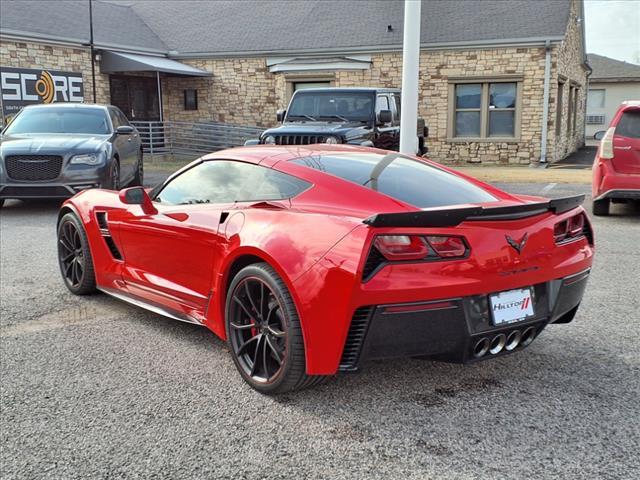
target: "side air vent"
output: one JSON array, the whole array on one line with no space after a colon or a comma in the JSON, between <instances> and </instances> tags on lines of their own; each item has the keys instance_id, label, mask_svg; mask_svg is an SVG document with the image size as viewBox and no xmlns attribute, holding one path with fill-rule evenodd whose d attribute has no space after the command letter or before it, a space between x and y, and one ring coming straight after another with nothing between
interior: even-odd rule
<instances>
[{"instance_id":1,"label":"side air vent","mask_svg":"<svg viewBox=\"0 0 640 480\"><path fill-rule=\"evenodd\" d=\"M356 369L362 348L363 343L367 330L373 309L372 305L359 308L354 312L340 362L339 371L352 371Z\"/></svg>"},{"instance_id":2,"label":"side air vent","mask_svg":"<svg viewBox=\"0 0 640 480\"><path fill-rule=\"evenodd\" d=\"M385 257L379 252L377 248L372 247L368 257L365 264L363 271L363 280L366 281L370 279L380 266L384 264L386 261Z\"/></svg>"},{"instance_id":3,"label":"side air vent","mask_svg":"<svg viewBox=\"0 0 640 480\"><path fill-rule=\"evenodd\" d=\"M113 258L117 260L122 260L122 255L111 236L108 225L107 218L107 212L96 212L96 219L102 236Z\"/></svg>"},{"instance_id":4,"label":"side air vent","mask_svg":"<svg viewBox=\"0 0 640 480\"><path fill-rule=\"evenodd\" d=\"M97 222L101 231L105 231L107 235L108 233L108 228L107 219L106 217L107 213L105 212L96 212L96 216Z\"/></svg>"},{"instance_id":5,"label":"side air vent","mask_svg":"<svg viewBox=\"0 0 640 480\"><path fill-rule=\"evenodd\" d=\"M104 238L107 245L113 257L114 258L118 260L122 260L122 256L120 252L112 238L110 236L106 236L102 238Z\"/></svg>"}]
</instances>

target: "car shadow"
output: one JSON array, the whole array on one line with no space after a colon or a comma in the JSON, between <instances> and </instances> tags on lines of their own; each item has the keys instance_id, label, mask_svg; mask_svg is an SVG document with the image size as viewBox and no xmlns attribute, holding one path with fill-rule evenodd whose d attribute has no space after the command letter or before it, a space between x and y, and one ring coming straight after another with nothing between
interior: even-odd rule
<instances>
[{"instance_id":1,"label":"car shadow","mask_svg":"<svg viewBox=\"0 0 640 480\"><path fill-rule=\"evenodd\" d=\"M28 214L33 213L33 214L50 213L57 211L64 200L60 199L26 199L24 200L6 200L0 211L0 215L7 215L7 216Z\"/></svg>"}]
</instances>

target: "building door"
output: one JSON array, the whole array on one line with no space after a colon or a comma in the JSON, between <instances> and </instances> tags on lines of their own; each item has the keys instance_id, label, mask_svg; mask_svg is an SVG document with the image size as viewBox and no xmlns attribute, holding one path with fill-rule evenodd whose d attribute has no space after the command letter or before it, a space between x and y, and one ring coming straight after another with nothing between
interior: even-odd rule
<instances>
[{"instance_id":1,"label":"building door","mask_svg":"<svg viewBox=\"0 0 640 480\"><path fill-rule=\"evenodd\" d=\"M111 75L110 80L111 104L118 107L127 117L131 121L160 121L160 116L158 100L158 92L157 79L149 77L117 76Z\"/></svg>"}]
</instances>

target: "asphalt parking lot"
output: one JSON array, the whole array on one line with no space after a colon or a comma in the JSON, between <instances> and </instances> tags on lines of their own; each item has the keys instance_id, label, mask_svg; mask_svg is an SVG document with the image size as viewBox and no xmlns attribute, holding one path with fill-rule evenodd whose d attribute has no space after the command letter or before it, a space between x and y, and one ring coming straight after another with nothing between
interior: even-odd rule
<instances>
[{"instance_id":1,"label":"asphalt parking lot","mask_svg":"<svg viewBox=\"0 0 640 480\"><path fill-rule=\"evenodd\" d=\"M525 352L465 367L412 359L371 363L360 374L340 376L317 388L276 398L265 397L249 389L239 378L225 344L203 328L169 320L100 294L85 299L72 296L63 285L57 268L55 235L56 203L26 203L11 201L0 212L1 288L0 323L1 403L0 470L3 479L49 478L53 479L100 478L342 479L347 478L402 479L539 479L631 479L640 477L640 290L640 213L617 205L609 218L593 218L598 252L585 298L574 323L549 327ZM552 196L589 192L589 185L501 184L509 191Z\"/></svg>"}]
</instances>

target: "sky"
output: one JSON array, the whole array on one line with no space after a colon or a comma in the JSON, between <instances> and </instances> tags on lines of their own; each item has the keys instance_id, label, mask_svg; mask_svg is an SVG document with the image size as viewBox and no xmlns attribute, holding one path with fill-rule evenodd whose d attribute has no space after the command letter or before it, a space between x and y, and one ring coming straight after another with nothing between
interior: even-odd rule
<instances>
[{"instance_id":1,"label":"sky","mask_svg":"<svg viewBox=\"0 0 640 480\"><path fill-rule=\"evenodd\" d=\"M587 52L597 54L624 61L640 64L640 0L585 0L585 27Z\"/></svg>"}]
</instances>

